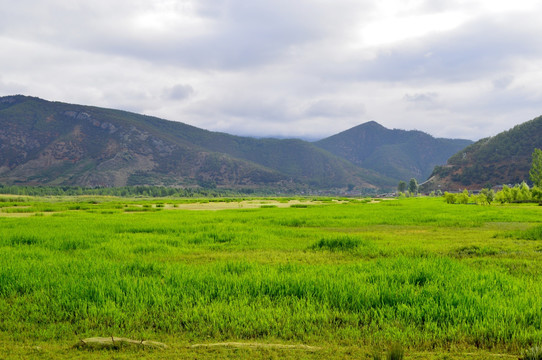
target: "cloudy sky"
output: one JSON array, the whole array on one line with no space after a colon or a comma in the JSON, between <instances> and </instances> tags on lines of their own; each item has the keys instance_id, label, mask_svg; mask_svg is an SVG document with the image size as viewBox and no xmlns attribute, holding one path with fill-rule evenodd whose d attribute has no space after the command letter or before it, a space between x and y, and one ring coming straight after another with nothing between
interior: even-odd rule
<instances>
[{"instance_id":1,"label":"cloudy sky","mask_svg":"<svg viewBox=\"0 0 542 360\"><path fill-rule=\"evenodd\" d=\"M183 122L207 129L241 135L322 138L373 119L388 128L418 129L439 137L480 138L493 135L542 114L542 0L147 0L0 0L2 19L0 23L0 95L23 94L59 101L122 109Z\"/></svg>"}]
</instances>

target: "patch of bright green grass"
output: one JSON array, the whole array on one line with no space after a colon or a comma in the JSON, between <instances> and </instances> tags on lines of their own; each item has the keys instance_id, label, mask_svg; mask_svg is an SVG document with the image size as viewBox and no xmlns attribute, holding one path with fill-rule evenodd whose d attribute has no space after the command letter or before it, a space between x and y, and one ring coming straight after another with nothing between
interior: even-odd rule
<instances>
[{"instance_id":1,"label":"patch of bright green grass","mask_svg":"<svg viewBox=\"0 0 542 360\"><path fill-rule=\"evenodd\" d=\"M207 357L213 350L187 350L186 344L231 341L313 345L326 344L322 353L299 352L301 358L326 358L336 353L348 358L345 348L362 358L370 356L373 348L389 349L391 343L401 344L407 355L443 349L474 349L519 354L539 341L542 334L542 251L538 241L523 241L530 236L537 240L542 216L541 206L447 206L442 199L409 199L378 202L328 200L303 208L274 208L234 209L218 211L188 211L148 200L88 199L29 199L23 205L41 214L50 209L44 216L14 216L6 210L23 206L1 208L0 223L0 336L10 349L27 343L65 344L86 337L115 335L129 338L173 341L184 344L181 353ZM262 350L258 356L291 356L281 350ZM216 350L216 355L253 354L247 350ZM163 204L180 204L183 200L170 200ZM114 356L134 355L127 350Z\"/></svg>"}]
</instances>

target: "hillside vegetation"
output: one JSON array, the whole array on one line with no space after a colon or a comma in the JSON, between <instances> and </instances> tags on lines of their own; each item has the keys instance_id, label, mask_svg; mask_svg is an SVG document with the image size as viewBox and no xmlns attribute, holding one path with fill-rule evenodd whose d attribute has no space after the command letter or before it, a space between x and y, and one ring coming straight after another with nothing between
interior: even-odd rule
<instances>
[{"instance_id":1,"label":"hillside vegetation","mask_svg":"<svg viewBox=\"0 0 542 360\"><path fill-rule=\"evenodd\" d=\"M535 148L542 148L542 116L516 126L493 137L482 139L460 151L450 158L445 166L435 168L432 175L433 179L431 186L441 185L444 189L456 190L460 188L477 189L487 186L492 186L506 184L517 184L523 181L529 181L529 171L531 167L531 157Z\"/></svg>"},{"instance_id":2,"label":"hillside vegetation","mask_svg":"<svg viewBox=\"0 0 542 360\"><path fill-rule=\"evenodd\" d=\"M435 138L420 131L410 131L394 129L388 129L373 121L355 127L317 142L316 145L350 161L355 164L367 169L370 169L398 181L413 178L423 181L428 178L435 166L444 164L450 156L473 142L469 140Z\"/></svg>"},{"instance_id":3,"label":"hillside vegetation","mask_svg":"<svg viewBox=\"0 0 542 360\"><path fill-rule=\"evenodd\" d=\"M471 142L467 140L437 139L418 131L389 130L374 122L367 123L314 143L293 139L259 139L203 130L186 124L123 111L49 101L20 95L0 98L0 183L8 184L35 185L109 186L152 185L215 188L220 187L255 189L273 189L277 191L331 190L336 191L371 191L394 188L398 181L414 177L424 180L435 165L444 164L447 158Z\"/></svg>"},{"instance_id":4,"label":"hillside vegetation","mask_svg":"<svg viewBox=\"0 0 542 360\"><path fill-rule=\"evenodd\" d=\"M54 102L23 96L0 97L0 182L8 184L102 186L148 185L216 187L220 186L254 188L269 187L277 189L374 189L380 186L392 185L393 181L372 171L360 168L321 149L310 143L298 140L255 139L208 131L185 124L122 111Z\"/></svg>"}]
</instances>

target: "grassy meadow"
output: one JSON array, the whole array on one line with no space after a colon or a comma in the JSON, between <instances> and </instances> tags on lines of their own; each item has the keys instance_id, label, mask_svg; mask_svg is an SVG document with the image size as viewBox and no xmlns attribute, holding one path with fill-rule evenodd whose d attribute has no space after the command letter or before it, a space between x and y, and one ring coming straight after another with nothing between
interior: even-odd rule
<instances>
[{"instance_id":1,"label":"grassy meadow","mask_svg":"<svg viewBox=\"0 0 542 360\"><path fill-rule=\"evenodd\" d=\"M446 204L443 198L412 198L393 200L347 199L127 199L111 197L81 197L49 198L0 196L0 358L116 358L120 359L213 358L302 358L313 359L346 358L374 359L395 344L401 344L407 359L454 359L515 358L542 341L542 207L531 204L478 206ZM82 338L115 336L164 342L170 347L162 351L132 347L109 350L92 350L75 346Z\"/></svg>"}]
</instances>

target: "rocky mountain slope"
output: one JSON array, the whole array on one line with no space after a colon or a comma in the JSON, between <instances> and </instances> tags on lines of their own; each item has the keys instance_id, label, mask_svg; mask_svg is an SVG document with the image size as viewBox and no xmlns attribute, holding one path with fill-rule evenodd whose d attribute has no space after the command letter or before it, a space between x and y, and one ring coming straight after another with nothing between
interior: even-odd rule
<instances>
[{"instance_id":1,"label":"rocky mountain slope","mask_svg":"<svg viewBox=\"0 0 542 360\"><path fill-rule=\"evenodd\" d=\"M122 111L54 102L19 95L0 98L0 182L8 184L101 186L146 185L256 187L338 189L345 188L367 189L393 185L394 180L373 171L363 169L308 142L297 140L257 139L207 131L185 124Z\"/></svg>"}]
</instances>

